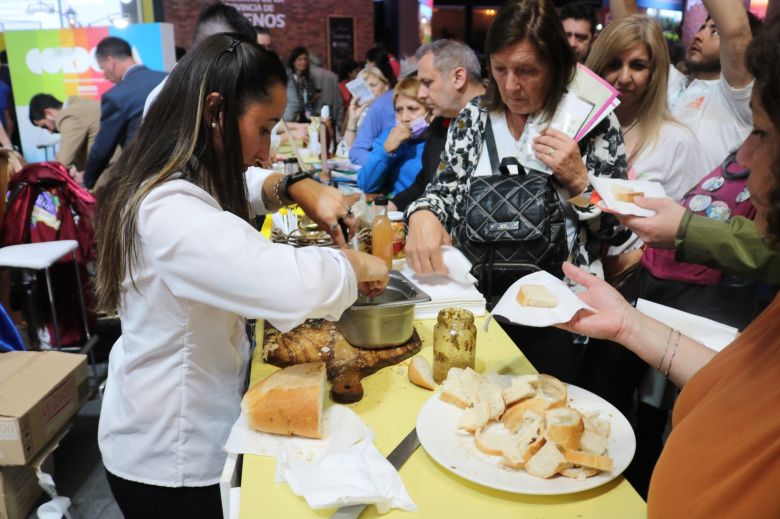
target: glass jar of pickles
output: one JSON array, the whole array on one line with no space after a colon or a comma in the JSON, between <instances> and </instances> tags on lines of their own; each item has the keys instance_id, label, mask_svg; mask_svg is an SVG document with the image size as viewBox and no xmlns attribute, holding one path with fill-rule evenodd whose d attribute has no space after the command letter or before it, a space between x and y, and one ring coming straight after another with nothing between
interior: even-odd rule
<instances>
[{"instance_id":1,"label":"glass jar of pickles","mask_svg":"<svg viewBox=\"0 0 780 519\"><path fill-rule=\"evenodd\" d=\"M445 308L439 312L433 333L433 378L439 384L446 378L450 368L455 367L463 368L468 367L474 368L476 353L476 329L474 323L474 315L468 310L456 308Z\"/></svg>"}]
</instances>

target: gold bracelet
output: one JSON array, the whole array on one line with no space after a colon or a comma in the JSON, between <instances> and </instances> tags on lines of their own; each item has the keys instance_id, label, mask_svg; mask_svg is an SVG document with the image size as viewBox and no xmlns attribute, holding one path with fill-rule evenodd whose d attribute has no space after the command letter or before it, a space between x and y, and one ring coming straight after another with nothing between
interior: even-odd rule
<instances>
[{"instance_id":1,"label":"gold bracelet","mask_svg":"<svg viewBox=\"0 0 780 519\"><path fill-rule=\"evenodd\" d=\"M671 340L672 335L674 331L674 329L670 327L670 331L668 336L667 338L666 345L665 349L656 369L659 371L661 370L661 367L666 356Z\"/></svg>"},{"instance_id":2,"label":"gold bracelet","mask_svg":"<svg viewBox=\"0 0 780 519\"><path fill-rule=\"evenodd\" d=\"M675 342L670 359L664 374L664 378L668 378L672 363L676 354L681 336L681 332L677 329L677 336Z\"/></svg>"},{"instance_id":3,"label":"gold bracelet","mask_svg":"<svg viewBox=\"0 0 780 519\"><path fill-rule=\"evenodd\" d=\"M273 192L274 195L278 204L278 207L281 208L287 205L283 200L281 193L282 187L285 181L285 176L281 176L274 185Z\"/></svg>"}]
</instances>

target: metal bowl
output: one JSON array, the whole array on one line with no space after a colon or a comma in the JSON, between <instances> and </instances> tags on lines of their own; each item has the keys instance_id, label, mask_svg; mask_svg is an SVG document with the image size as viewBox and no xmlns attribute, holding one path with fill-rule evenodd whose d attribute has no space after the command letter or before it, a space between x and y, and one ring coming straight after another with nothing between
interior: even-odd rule
<instances>
[{"instance_id":1,"label":"metal bowl","mask_svg":"<svg viewBox=\"0 0 780 519\"><path fill-rule=\"evenodd\" d=\"M430 301L430 297L412 283L398 271L390 271L388 287L380 296L370 298L362 293L353 305L344 312L337 324L339 330L348 342L354 346L369 349L377 349L401 345L410 339L414 330L414 308L416 303Z\"/></svg>"}]
</instances>

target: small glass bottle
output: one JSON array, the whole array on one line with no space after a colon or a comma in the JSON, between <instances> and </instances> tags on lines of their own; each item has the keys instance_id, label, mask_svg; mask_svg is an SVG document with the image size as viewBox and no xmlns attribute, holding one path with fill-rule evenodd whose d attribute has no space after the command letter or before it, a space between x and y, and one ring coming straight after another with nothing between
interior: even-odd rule
<instances>
[{"instance_id":1,"label":"small glass bottle","mask_svg":"<svg viewBox=\"0 0 780 519\"><path fill-rule=\"evenodd\" d=\"M393 230L387 212L388 199L383 196L379 196L374 199L374 205L377 211L372 222L371 229L371 234L372 254L386 261L388 269L392 269L393 251L393 240L394 242Z\"/></svg>"},{"instance_id":2,"label":"small glass bottle","mask_svg":"<svg viewBox=\"0 0 780 519\"><path fill-rule=\"evenodd\" d=\"M474 315L468 310L457 308L445 308L439 312L433 333L433 378L438 383L442 383L446 379L450 368L455 367L463 368L468 367L474 368L476 356L476 328L474 324Z\"/></svg>"},{"instance_id":3,"label":"small glass bottle","mask_svg":"<svg viewBox=\"0 0 780 519\"><path fill-rule=\"evenodd\" d=\"M388 214L393 232L393 238L394 238L392 250L394 259L401 259L405 258L405 241L406 235L404 223L404 213L400 211L389 211Z\"/></svg>"}]
</instances>

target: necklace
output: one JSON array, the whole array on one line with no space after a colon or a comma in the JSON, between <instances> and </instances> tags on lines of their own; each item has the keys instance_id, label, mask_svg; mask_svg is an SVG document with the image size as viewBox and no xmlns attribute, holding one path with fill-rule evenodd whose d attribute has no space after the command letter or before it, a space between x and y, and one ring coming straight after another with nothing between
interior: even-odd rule
<instances>
[{"instance_id":1,"label":"necklace","mask_svg":"<svg viewBox=\"0 0 780 519\"><path fill-rule=\"evenodd\" d=\"M627 127L625 127L621 126L621 129L624 136L630 132L639 122L639 119L637 118Z\"/></svg>"}]
</instances>

